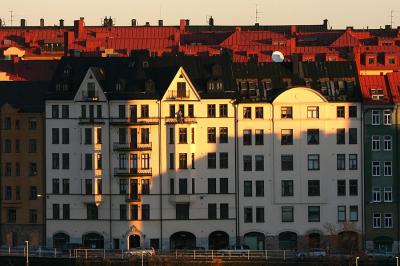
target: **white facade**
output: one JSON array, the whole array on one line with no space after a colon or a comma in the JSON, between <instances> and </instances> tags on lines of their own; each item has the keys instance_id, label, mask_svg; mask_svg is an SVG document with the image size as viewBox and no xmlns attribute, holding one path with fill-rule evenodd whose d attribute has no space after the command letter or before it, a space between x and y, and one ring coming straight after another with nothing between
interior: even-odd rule
<instances>
[{"instance_id":1,"label":"white facade","mask_svg":"<svg viewBox=\"0 0 400 266\"><path fill-rule=\"evenodd\" d=\"M104 237L104 247L123 248L157 246L163 249L189 247L219 248L240 241L258 249L279 247L279 234L286 232L296 233L298 237L307 236L311 233L318 233L321 238L344 231L361 232L362 207L361 202L361 105L354 103L329 103L314 90L303 88L290 89L278 96L273 103L236 103L229 97L215 99L201 98L185 72L181 67L162 99L107 100L93 70L88 71L74 99L69 101L51 100L46 101L46 135L47 239L49 247L53 243L54 235L58 233L68 234L70 243L82 243L84 234L95 233ZM69 128L69 144L58 144L53 144L53 128ZM69 169L62 169L62 155L60 155L60 169L53 169L53 153L70 153ZM282 171L281 155L293 155L293 170ZM293 144L281 145L281 133L283 129L293 130ZM307 144L307 129L318 129L319 144ZM319 155L319 170L308 170L308 155ZM353 211L351 222L338 222L338 206L345 206L346 220L350 217L350 207ZM293 207L293 221L282 221L282 207ZM346 145L338 145L336 141L337 128L345 128ZM88 220L88 204L98 205L98 219ZM282 180L293 181L293 193L282 194ZM348 144L349 128L357 128L357 144ZM292 107L293 118L281 118L281 106ZM345 154L345 170L337 170L337 154ZM307 110L309 106L318 108L319 118L307 118ZM309 195L308 180L319 181L318 194L314 183L314 196ZM92 154L93 170L84 170L86 154ZM349 170L349 154L357 155L357 169ZM338 196L337 180L345 180L345 196ZM85 144L85 128L92 129L93 144ZM357 194L349 196L350 180L357 180ZM63 204L70 204L70 219L63 219ZM63 179L69 179L70 188L68 194L62 195ZM69 118L61 118L61 105L69 105ZM348 117L349 105L357 107L357 116L353 119ZM337 106L345 106L345 118L337 119ZM100 247L90 234L84 242L88 245ZM60 193L53 193L53 179L59 179ZM87 180L92 180L93 195L86 195ZM54 104L60 108L60 118L52 118ZM59 204L60 212L59 220L53 213L53 204ZM315 208L310 220L308 207L319 207L319 220ZM102 142L97 144L97 128L101 128ZM251 118L245 117L243 108L251 108ZM98 169L97 154L101 154L102 170ZM86 105L87 118L82 118L82 105ZM251 157L251 170L244 162ZM94 86L96 91L92 95L86 91ZM101 104L101 118L97 116L97 108ZM97 186L99 178L102 182L101 194ZM349 206L357 206L357 220L355 220L354 207ZM251 144L248 138L243 133L250 133ZM91 107L95 111L91 119ZM189 238L194 235L195 242Z\"/></svg>"}]
</instances>

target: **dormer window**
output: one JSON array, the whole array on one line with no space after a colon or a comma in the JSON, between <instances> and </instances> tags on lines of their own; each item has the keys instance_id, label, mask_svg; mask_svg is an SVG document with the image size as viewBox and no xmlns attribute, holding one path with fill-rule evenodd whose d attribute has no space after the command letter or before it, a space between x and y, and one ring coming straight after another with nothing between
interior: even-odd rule
<instances>
[{"instance_id":1,"label":"dormer window","mask_svg":"<svg viewBox=\"0 0 400 266\"><path fill-rule=\"evenodd\" d=\"M90 98L94 98L96 97L95 90L95 84L94 82L90 82L88 83L87 84L87 97Z\"/></svg>"},{"instance_id":2,"label":"dormer window","mask_svg":"<svg viewBox=\"0 0 400 266\"><path fill-rule=\"evenodd\" d=\"M379 88L374 88L376 89L370 89L370 92L372 100L376 101L381 100L385 99L384 98L384 93L383 89Z\"/></svg>"},{"instance_id":3,"label":"dormer window","mask_svg":"<svg viewBox=\"0 0 400 266\"><path fill-rule=\"evenodd\" d=\"M212 80L208 82L208 91L219 91L223 90L223 85L222 81L218 80Z\"/></svg>"},{"instance_id":4,"label":"dormer window","mask_svg":"<svg viewBox=\"0 0 400 266\"><path fill-rule=\"evenodd\" d=\"M184 98L188 97L186 95L186 82L178 82L177 85L177 97L180 98Z\"/></svg>"},{"instance_id":5,"label":"dormer window","mask_svg":"<svg viewBox=\"0 0 400 266\"><path fill-rule=\"evenodd\" d=\"M371 65L375 64L375 57L369 57L368 60L368 64Z\"/></svg>"},{"instance_id":6,"label":"dormer window","mask_svg":"<svg viewBox=\"0 0 400 266\"><path fill-rule=\"evenodd\" d=\"M389 57L388 60L388 64L392 64L392 65L396 63L395 57Z\"/></svg>"},{"instance_id":7,"label":"dormer window","mask_svg":"<svg viewBox=\"0 0 400 266\"><path fill-rule=\"evenodd\" d=\"M64 83L62 86L62 90L64 91L68 91L68 84Z\"/></svg>"}]
</instances>

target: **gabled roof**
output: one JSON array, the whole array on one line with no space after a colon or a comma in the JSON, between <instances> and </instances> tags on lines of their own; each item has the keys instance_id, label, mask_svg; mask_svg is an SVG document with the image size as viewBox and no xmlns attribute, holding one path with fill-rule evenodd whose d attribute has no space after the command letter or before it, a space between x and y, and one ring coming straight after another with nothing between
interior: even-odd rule
<instances>
[{"instance_id":1,"label":"gabled roof","mask_svg":"<svg viewBox=\"0 0 400 266\"><path fill-rule=\"evenodd\" d=\"M349 47L353 47L358 46L361 44L358 38L353 35L351 31L345 31L342 35L331 44L331 46L338 47L344 47L342 46Z\"/></svg>"}]
</instances>

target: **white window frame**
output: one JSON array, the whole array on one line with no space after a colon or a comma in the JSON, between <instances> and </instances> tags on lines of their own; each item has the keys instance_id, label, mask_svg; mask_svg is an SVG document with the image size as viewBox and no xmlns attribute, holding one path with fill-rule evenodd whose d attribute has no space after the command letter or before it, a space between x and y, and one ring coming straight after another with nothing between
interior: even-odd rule
<instances>
[{"instance_id":1,"label":"white window frame","mask_svg":"<svg viewBox=\"0 0 400 266\"><path fill-rule=\"evenodd\" d=\"M372 176L379 176L381 175L380 170L380 162L378 161L372 161Z\"/></svg>"},{"instance_id":2,"label":"white window frame","mask_svg":"<svg viewBox=\"0 0 400 266\"><path fill-rule=\"evenodd\" d=\"M372 110L372 114L371 116L372 122L371 120L372 124L373 125L380 125L380 110Z\"/></svg>"},{"instance_id":3,"label":"white window frame","mask_svg":"<svg viewBox=\"0 0 400 266\"><path fill-rule=\"evenodd\" d=\"M372 147L372 151L379 151L380 149L380 136L376 135L373 135L371 138L372 144L371 142Z\"/></svg>"},{"instance_id":4,"label":"white window frame","mask_svg":"<svg viewBox=\"0 0 400 266\"><path fill-rule=\"evenodd\" d=\"M384 228L393 228L393 214L391 213L384 213ZM390 220L390 224L389 222Z\"/></svg>"},{"instance_id":5,"label":"white window frame","mask_svg":"<svg viewBox=\"0 0 400 266\"><path fill-rule=\"evenodd\" d=\"M385 161L384 164L384 176L392 176L392 161Z\"/></svg>"},{"instance_id":6,"label":"white window frame","mask_svg":"<svg viewBox=\"0 0 400 266\"><path fill-rule=\"evenodd\" d=\"M307 118L315 119L319 119L319 107L317 106L308 106L307 109Z\"/></svg>"},{"instance_id":7,"label":"white window frame","mask_svg":"<svg viewBox=\"0 0 400 266\"><path fill-rule=\"evenodd\" d=\"M384 202L392 202L393 200L392 187L384 187Z\"/></svg>"},{"instance_id":8,"label":"white window frame","mask_svg":"<svg viewBox=\"0 0 400 266\"><path fill-rule=\"evenodd\" d=\"M381 228L381 214L379 213L373 213L373 217L372 215L373 221L373 228Z\"/></svg>"},{"instance_id":9,"label":"white window frame","mask_svg":"<svg viewBox=\"0 0 400 266\"><path fill-rule=\"evenodd\" d=\"M391 151L392 149L392 136L388 135L386 135L383 137L384 143L384 151Z\"/></svg>"},{"instance_id":10,"label":"white window frame","mask_svg":"<svg viewBox=\"0 0 400 266\"><path fill-rule=\"evenodd\" d=\"M381 202L381 191L380 187L373 187L372 190L372 202Z\"/></svg>"},{"instance_id":11,"label":"white window frame","mask_svg":"<svg viewBox=\"0 0 400 266\"><path fill-rule=\"evenodd\" d=\"M386 125L392 125L392 115L391 110L384 110L383 113L383 124Z\"/></svg>"}]
</instances>

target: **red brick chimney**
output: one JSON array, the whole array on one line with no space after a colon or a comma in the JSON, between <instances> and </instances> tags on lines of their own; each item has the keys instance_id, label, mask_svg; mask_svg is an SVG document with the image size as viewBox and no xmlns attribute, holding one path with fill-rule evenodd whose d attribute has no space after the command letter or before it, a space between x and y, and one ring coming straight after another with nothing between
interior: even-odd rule
<instances>
[{"instance_id":1,"label":"red brick chimney","mask_svg":"<svg viewBox=\"0 0 400 266\"><path fill-rule=\"evenodd\" d=\"M296 25L291 25L291 35L295 35L297 30L297 29Z\"/></svg>"},{"instance_id":2,"label":"red brick chimney","mask_svg":"<svg viewBox=\"0 0 400 266\"><path fill-rule=\"evenodd\" d=\"M80 20L75 20L74 23L74 32L75 38L79 39L83 39L84 37L85 27L84 18L82 17L81 16Z\"/></svg>"},{"instance_id":3,"label":"red brick chimney","mask_svg":"<svg viewBox=\"0 0 400 266\"><path fill-rule=\"evenodd\" d=\"M185 32L186 20L184 19L180 19L180 32Z\"/></svg>"}]
</instances>

